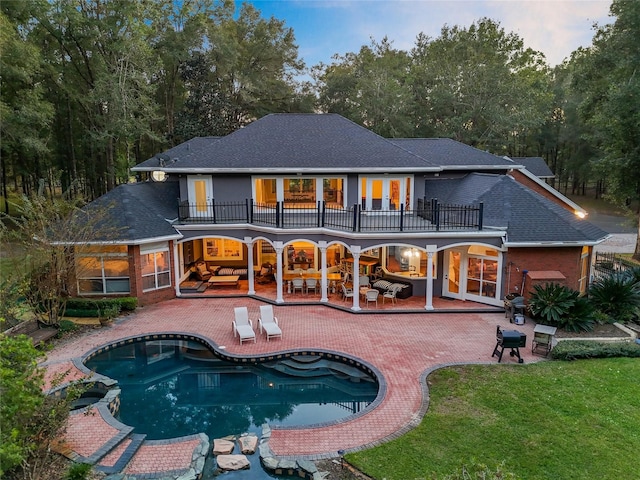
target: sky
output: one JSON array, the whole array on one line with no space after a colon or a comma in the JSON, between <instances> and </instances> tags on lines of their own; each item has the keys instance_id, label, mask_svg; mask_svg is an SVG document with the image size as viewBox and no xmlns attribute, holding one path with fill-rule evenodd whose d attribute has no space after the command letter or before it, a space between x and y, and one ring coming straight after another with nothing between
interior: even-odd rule
<instances>
[{"instance_id":1,"label":"sky","mask_svg":"<svg viewBox=\"0 0 640 480\"><path fill-rule=\"evenodd\" d=\"M321 62L329 65L334 54L343 55L349 52L358 52L362 46L371 44L371 39L380 42L385 36L391 41L394 48L408 51L414 46L416 37L421 32L436 39L444 25L452 26L456 25L467 28L473 23L484 17L497 21L507 33L516 33L524 42L524 46L542 52L551 66L558 65L580 46L590 46L594 34L593 23L600 25L612 23L613 19L609 15L610 0L243 0L252 3L266 18L274 17L285 22L285 26L293 29L300 56L309 68Z\"/></svg>"}]
</instances>

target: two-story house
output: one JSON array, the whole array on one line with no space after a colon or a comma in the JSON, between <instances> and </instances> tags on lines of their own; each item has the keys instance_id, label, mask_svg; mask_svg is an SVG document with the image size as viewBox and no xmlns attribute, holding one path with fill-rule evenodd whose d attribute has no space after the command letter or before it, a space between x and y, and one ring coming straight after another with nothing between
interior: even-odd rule
<instances>
[{"instance_id":1,"label":"two-story house","mask_svg":"<svg viewBox=\"0 0 640 480\"><path fill-rule=\"evenodd\" d=\"M285 303L292 279L299 273L314 272L319 284L318 302L332 301L337 284L347 278L356 293L363 282L380 280L408 287L404 293L424 299L424 309L433 310L433 298L437 296L501 306L506 293L528 291L535 282L555 281L584 292L588 285L592 248L608 235L584 219L584 211L517 161L485 152L449 139L386 139L336 114L270 114L224 137L194 138L132 168L146 181L120 186L94 202L91 206L113 205L108 214L123 230L118 241L77 251L77 294L82 295L133 295L143 304L183 295L216 294L216 284L234 284L242 294L256 295L256 279L268 265L275 279L259 293L278 303ZM346 305L359 311L361 297L353 294Z\"/></svg>"}]
</instances>

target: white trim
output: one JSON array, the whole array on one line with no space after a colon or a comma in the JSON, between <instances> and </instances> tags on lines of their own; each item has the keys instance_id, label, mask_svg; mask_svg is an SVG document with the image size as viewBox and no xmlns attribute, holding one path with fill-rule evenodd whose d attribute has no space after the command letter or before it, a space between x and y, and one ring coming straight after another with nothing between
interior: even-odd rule
<instances>
[{"instance_id":1,"label":"white trim","mask_svg":"<svg viewBox=\"0 0 640 480\"><path fill-rule=\"evenodd\" d=\"M382 167L366 167L360 168L346 167L336 168L300 167L278 168L277 175L287 175L299 173L316 174L320 175L336 173L371 172L389 173L391 171L395 173L400 172L412 173L419 172L440 172L444 169L441 167L405 167L386 166ZM268 167L213 168L204 169L193 167L195 168L165 169L166 172L172 174L186 174L191 175L195 174L208 175L222 173L247 173L258 174L263 172L269 175L274 175L274 167ZM482 170L494 169L505 170L510 168L510 165L502 165L500 166L482 166ZM145 171L149 172L158 170L158 168L148 167L133 167L131 171ZM451 166L451 169L465 169L468 167L459 167Z\"/></svg>"},{"instance_id":2,"label":"white trim","mask_svg":"<svg viewBox=\"0 0 640 480\"><path fill-rule=\"evenodd\" d=\"M552 187L535 175L527 170L524 166L517 165L523 168L512 168L512 170L518 170L518 171L558 199L564 203L576 212L581 213L586 216L588 214L587 211Z\"/></svg>"},{"instance_id":3,"label":"white trim","mask_svg":"<svg viewBox=\"0 0 640 480\"><path fill-rule=\"evenodd\" d=\"M573 247L594 246L598 245L613 236L609 234L607 236L599 240L595 241L585 241L563 242L504 242L503 246L509 248L524 247L528 248L537 247Z\"/></svg>"},{"instance_id":4,"label":"white trim","mask_svg":"<svg viewBox=\"0 0 640 480\"><path fill-rule=\"evenodd\" d=\"M251 198L257 201L256 186L256 180L272 179L276 180L276 201L284 202L284 179L315 179L315 197L314 202L322 201L324 196L324 179L337 179L342 180L342 207L346 209L346 200L348 196L347 190L348 186L348 177L345 175L334 175L319 173L313 174L303 177L299 175L300 171L296 170L296 175L279 174L261 175L251 175ZM252 174L256 170L251 170Z\"/></svg>"},{"instance_id":5,"label":"white trim","mask_svg":"<svg viewBox=\"0 0 640 480\"><path fill-rule=\"evenodd\" d=\"M183 238L184 236L178 232L176 235L173 235L161 237L152 237L143 239L131 240L107 241L70 242L51 242L52 245L67 245L74 246L97 245L101 246L116 245L141 245L163 241L179 240Z\"/></svg>"}]
</instances>

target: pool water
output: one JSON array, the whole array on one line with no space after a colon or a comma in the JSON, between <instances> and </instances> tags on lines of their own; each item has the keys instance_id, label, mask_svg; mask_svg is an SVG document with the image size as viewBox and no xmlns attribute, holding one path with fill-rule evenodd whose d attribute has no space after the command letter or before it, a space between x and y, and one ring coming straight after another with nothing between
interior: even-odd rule
<instances>
[{"instance_id":1,"label":"pool water","mask_svg":"<svg viewBox=\"0 0 640 480\"><path fill-rule=\"evenodd\" d=\"M121 392L121 402L118 420L134 428L134 432L146 434L149 440L169 439L203 432L212 439L249 432L256 433L260 437L264 423L274 426L301 427L330 422L337 422L364 410L376 399L379 388L376 378L364 370L320 354L282 355L282 359L262 362L224 360L204 345L191 340L163 340L131 343L111 348L90 357L85 363L88 368L118 381ZM263 471L257 454L249 456L252 464L251 471L224 473L227 479L258 479L275 478ZM204 478L213 478L211 473L205 465Z\"/></svg>"}]
</instances>

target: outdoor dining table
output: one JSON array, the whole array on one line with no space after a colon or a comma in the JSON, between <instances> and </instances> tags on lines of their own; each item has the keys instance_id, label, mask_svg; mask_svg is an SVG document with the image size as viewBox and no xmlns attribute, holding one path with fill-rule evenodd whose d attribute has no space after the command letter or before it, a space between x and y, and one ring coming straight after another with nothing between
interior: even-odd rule
<instances>
[{"instance_id":1,"label":"outdoor dining table","mask_svg":"<svg viewBox=\"0 0 640 480\"><path fill-rule=\"evenodd\" d=\"M320 280L322 276L321 272L312 272L308 273L304 271L300 272L287 272L283 273L283 279L287 284L287 291L290 292L291 290L291 281L295 278L301 278L306 279L311 278ZM327 280L329 284L329 288L331 292L335 292L335 282L341 280L341 273L327 273Z\"/></svg>"}]
</instances>

